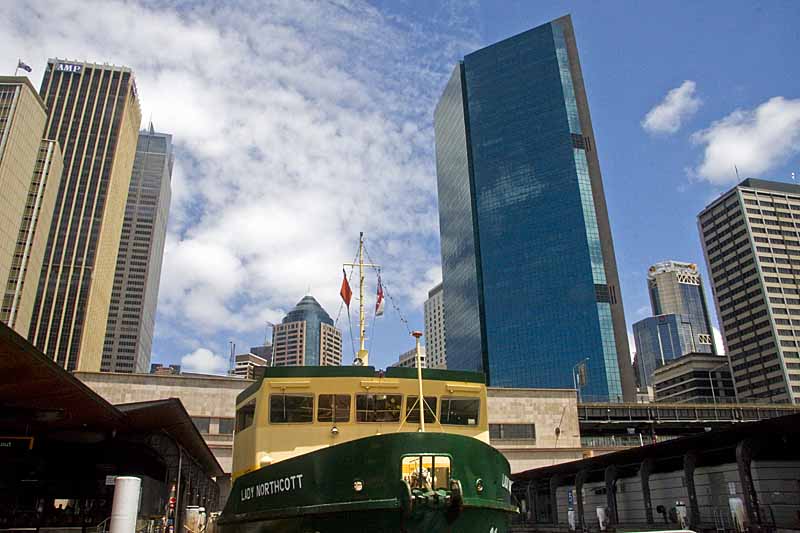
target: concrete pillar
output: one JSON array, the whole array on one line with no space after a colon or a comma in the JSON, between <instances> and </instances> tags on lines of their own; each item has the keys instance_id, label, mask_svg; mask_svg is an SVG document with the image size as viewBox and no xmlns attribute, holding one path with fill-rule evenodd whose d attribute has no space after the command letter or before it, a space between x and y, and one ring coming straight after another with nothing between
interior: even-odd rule
<instances>
[{"instance_id":1,"label":"concrete pillar","mask_svg":"<svg viewBox=\"0 0 800 533\"><path fill-rule=\"evenodd\" d=\"M649 482L649 478L653 470L655 462L652 458L647 458L641 463L639 471L643 501L644 505L647 524L654 524L654 520L651 494Z\"/></svg>"},{"instance_id":2,"label":"concrete pillar","mask_svg":"<svg viewBox=\"0 0 800 533\"><path fill-rule=\"evenodd\" d=\"M696 466L698 457L696 451L690 451L684 455L683 461L684 475L689 503L688 515L689 529L696 529L700 522L700 516L696 490L694 479L694 473Z\"/></svg>"},{"instance_id":3,"label":"concrete pillar","mask_svg":"<svg viewBox=\"0 0 800 533\"><path fill-rule=\"evenodd\" d=\"M737 465L740 481L743 488L745 509L747 513L750 529L752 531L762 531L762 523L757 492L754 485L751 469L751 465L754 452L754 443L752 439L744 439L737 444L736 451L736 455Z\"/></svg>"},{"instance_id":4,"label":"concrete pillar","mask_svg":"<svg viewBox=\"0 0 800 533\"><path fill-rule=\"evenodd\" d=\"M110 526L111 533L134 533L136 530L136 523L138 515L141 487L141 479L137 477L122 476L118 476L115 480Z\"/></svg>"},{"instance_id":5,"label":"concrete pillar","mask_svg":"<svg viewBox=\"0 0 800 533\"><path fill-rule=\"evenodd\" d=\"M588 470L581 470L576 474L575 483L575 497L577 516L577 522L578 530L582 532L586 530L585 514L583 496L583 486L588 474Z\"/></svg>"},{"instance_id":6,"label":"concrete pillar","mask_svg":"<svg viewBox=\"0 0 800 533\"><path fill-rule=\"evenodd\" d=\"M549 495L552 512L551 521L553 525L558 525L558 515L557 494L557 490L561 483L561 476L552 476L549 481Z\"/></svg>"},{"instance_id":7,"label":"concrete pillar","mask_svg":"<svg viewBox=\"0 0 800 533\"><path fill-rule=\"evenodd\" d=\"M615 465L611 465L605 468L604 476L607 499L607 505L609 512L609 526L613 527L617 525L618 521L616 494L616 482L619 475L617 467Z\"/></svg>"}]
</instances>

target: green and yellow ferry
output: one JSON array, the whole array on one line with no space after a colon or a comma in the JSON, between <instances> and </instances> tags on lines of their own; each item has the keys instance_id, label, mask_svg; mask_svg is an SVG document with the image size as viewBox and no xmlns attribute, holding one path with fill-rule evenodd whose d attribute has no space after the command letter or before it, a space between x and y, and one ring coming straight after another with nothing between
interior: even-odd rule
<instances>
[{"instance_id":1,"label":"green and yellow ferry","mask_svg":"<svg viewBox=\"0 0 800 533\"><path fill-rule=\"evenodd\" d=\"M485 377L478 373L420 368L419 332L413 332L417 342L417 369L393 367L381 372L367 365L363 323L363 239L358 250L361 273L360 349L354 366L303 366L266 368L264 376L237 396L232 490L217 524L222 533L332 533L336 532L471 533L505 533L517 508L512 502L509 462L489 442Z\"/></svg>"}]
</instances>

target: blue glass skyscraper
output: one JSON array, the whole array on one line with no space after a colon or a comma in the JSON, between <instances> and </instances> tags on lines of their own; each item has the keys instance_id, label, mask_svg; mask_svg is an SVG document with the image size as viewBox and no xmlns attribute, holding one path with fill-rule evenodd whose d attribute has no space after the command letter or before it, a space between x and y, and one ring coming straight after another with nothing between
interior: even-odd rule
<instances>
[{"instance_id":1,"label":"blue glass skyscraper","mask_svg":"<svg viewBox=\"0 0 800 533\"><path fill-rule=\"evenodd\" d=\"M456 67L434 112L446 331L448 344L448 368L485 371L490 385L512 387L573 387L572 367L588 357L585 398L633 399L634 386L615 259L596 148L571 21L567 16L467 55Z\"/></svg>"},{"instance_id":2,"label":"blue glass skyscraper","mask_svg":"<svg viewBox=\"0 0 800 533\"><path fill-rule=\"evenodd\" d=\"M695 264L673 261L664 261L651 266L648 273L648 289L654 316L644 319L632 325L639 363L638 368L640 385L644 387L652 385L652 373L659 367L673 359L692 353L715 354L714 341L701 278Z\"/></svg>"}]
</instances>

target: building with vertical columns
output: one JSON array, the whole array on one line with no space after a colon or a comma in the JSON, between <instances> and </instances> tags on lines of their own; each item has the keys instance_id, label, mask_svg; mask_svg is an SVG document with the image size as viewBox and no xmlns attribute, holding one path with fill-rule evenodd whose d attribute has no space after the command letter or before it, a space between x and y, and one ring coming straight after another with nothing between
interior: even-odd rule
<instances>
[{"instance_id":1,"label":"building with vertical columns","mask_svg":"<svg viewBox=\"0 0 800 533\"><path fill-rule=\"evenodd\" d=\"M127 67L50 59L44 74L40 94L48 110L45 138L57 140L63 150L64 168L58 190L28 338L40 349L67 370L100 370L109 310L125 209L141 119L141 113L132 71Z\"/></svg>"},{"instance_id":2,"label":"building with vertical columns","mask_svg":"<svg viewBox=\"0 0 800 533\"><path fill-rule=\"evenodd\" d=\"M444 319L444 311L443 284L440 283L428 292L428 298L424 304L425 337L426 341L427 359L428 368L447 369L446 354L446 339Z\"/></svg>"},{"instance_id":3,"label":"building with vertical columns","mask_svg":"<svg viewBox=\"0 0 800 533\"><path fill-rule=\"evenodd\" d=\"M60 148L56 142L43 140L47 116L45 104L26 76L0 76L0 291L0 320L22 335L27 336L46 244L52 210L62 164Z\"/></svg>"},{"instance_id":4,"label":"building with vertical columns","mask_svg":"<svg viewBox=\"0 0 800 533\"><path fill-rule=\"evenodd\" d=\"M800 185L755 179L746 179L707 206L698 216L699 231L711 279L712 290L737 396L740 401L763 401L781 403L800 403L800 260Z\"/></svg>"},{"instance_id":5,"label":"building with vertical columns","mask_svg":"<svg viewBox=\"0 0 800 533\"><path fill-rule=\"evenodd\" d=\"M151 124L150 129L139 133L138 141L130 184L116 265L101 366L101 371L146 373L149 369L160 278L171 196L171 176L173 165L172 137L168 134L155 132Z\"/></svg>"},{"instance_id":6,"label":"building with vertical columns","mask_svg":"<svg viewBox=\"0 0 800 533\"><path fill-rule=\"evenodd\" d=\"M0 320L6 323L21 335L28 335L50 227L59 183L63 169L63 162L60 147L56 141L42 139L40 146L16 242L14 257L5 287L5 291L0 308Z\"/></svg>"},{"instance_id":7,"label":"building with vertical columns","mask_svg":"<svg viewBox=\"0 0 800 533\"><path fill-rule=\"evenodd\" d=\"M588 357L585 398L633 400L635 393L622 300L595 139L571 19L566 16L466 55L454 70L436 107L434 118L448 368L485 372L490 386L573 388L572 366Z\"/></svg>"},{"instance_id":8,"label":"building with vertical columns","mask_svg":"<svg viewBox=\"0 0 800 533\"><path fill-rule=\"evenodd\" d=\"M342 354L342 340L340 330L334 326L334 322L313 296L307 295L289 312L280 324L276 324L273 328L272 357L272 366L317 366L340 365Z\"/></svg>"}]
</instances>

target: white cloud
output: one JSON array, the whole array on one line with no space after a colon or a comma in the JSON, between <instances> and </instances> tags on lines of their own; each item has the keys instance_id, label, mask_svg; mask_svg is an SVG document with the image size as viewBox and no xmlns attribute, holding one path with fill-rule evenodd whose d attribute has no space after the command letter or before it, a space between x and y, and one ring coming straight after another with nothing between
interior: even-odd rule
<instances>
[{"instance_id":1,"label":"white cloud","mask_svg":"<svg viewBox=\"0 0 800 533\"><path fill-rule=\"evenodd\" d=\"M722 335L720 331L716 326L712 326L714 341L717 351L718 355L723 355L726 353L725 346Z\"/></svg>"},{"instance_id":2,"label":"white cloud","mask_svg":"<svg viewBox=\"0 0 800 533\"><path fill-rule=\"evenodd\" d=\"M695 95L696 83L690 80L686 80L680 86L669 91L662 101L650 110L640 124L650 134L673 134L679 130L683 122L694 114L703 102Z\"/></svg>"},{"instance_id":3,"label":"white cloud","mask_svg":"<svg viewBox=\"0 0 800 533\"><path fill-rule=\"evenodd\" d=\"M800 99L788 99L781 97L773 97L752 110L737 110L726 117L713 123L706 129L693 134L692 138L695 143L704 146L703 162L693 171L697 176L717 185L736 182L735 164L741 177L756 177L783 163L800 152Z\"/></svg>"},{"instance_id":4,"label":"white cloud","mask_svg":"<svg viewBox=\"0 0 800 533\"><path fill-rule=\"evenodd\" d=\"M191 353L184 355L181 359L181 372L188 372L206 374L224 374L228 371L229 362L226 358L215 354L211 351L205 348L200 348Z\"/></svg>"},{"instance_id":5,"label":"white cloud","mask_svg":"<svg viewBox=\"0 0 800 533\"><path fill-rule=\"evenodd\" d=\"M0 2L0 64L12 65L19 56L34 67L34 86L49 57L55 56L124 64L134 69L145 123L151 116L156 130L172 133L176 146L172 204L160 292L155 348L161 353L221 344L236 336L263 330L264 321L276 321L312 287L312 292L332 316L337 312L341 264L352 259L359 231L365 232L373 259L383 264L383 277L406 314L415 311L428 282L437 277L439 254L432 121L433 106L457 58L477 45L471 30L458 29L457 2L441 8L456 23L443 32L430 30L431 21L408 21L357 1L307 2L263 1L175 3L87 0L78 8L69 0Z\"/></svg>"}]
</instances>

